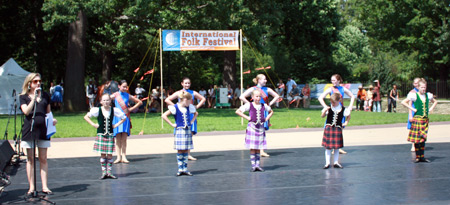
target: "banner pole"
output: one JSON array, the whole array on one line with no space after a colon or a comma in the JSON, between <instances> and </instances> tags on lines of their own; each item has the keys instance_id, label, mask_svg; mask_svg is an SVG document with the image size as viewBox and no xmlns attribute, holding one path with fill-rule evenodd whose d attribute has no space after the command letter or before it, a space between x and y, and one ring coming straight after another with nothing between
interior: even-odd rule
<instances>
[{"instance_id":1,"label":"banner pole","mask_svg":"<svg viewBox=\"0 0 450 205\"><path fill-rule=\"evenodd\" d=\"M240 75L241 83L240 81L241 86L239 87L241 87L240 91L241 93L241 97L243 93L243 52L242 35L242 29L240 29ZM241 118L241 125L243 125L243 118ZM240 101L241 102L241 106L244 104L242 103L244 102Z\"/></svg>"},{"instance_id":2,"label":"banner pole","mask_svg":"<svg viewBox=\"0 0 450 205\"><path fill-rule=\"evenodd\" d=\"M162 52L162 33L161 35L162 30L160 27L159 31L160 45L160 71L161 85L160 90L161 98L163 95L163 69ZM164 112L163 108L164 102L163 98L161 101L161 126L162 130L164 128L163 123L163 119L162 117Z\"/></svg>"}]
</instances>

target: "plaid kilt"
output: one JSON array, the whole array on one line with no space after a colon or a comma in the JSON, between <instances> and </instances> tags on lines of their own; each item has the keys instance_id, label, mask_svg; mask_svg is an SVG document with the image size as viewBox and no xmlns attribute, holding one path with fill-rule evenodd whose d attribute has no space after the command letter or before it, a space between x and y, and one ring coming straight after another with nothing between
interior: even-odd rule
<instances>
[{"instance_id":1,"label":"plaid kilt","mask_svg":"<svg viewBox=\"0 0 450 205\"><path fill-rule=\"evenodd\" d=\"M267 147L265 132L264 124L257 124L250 122L249 121L246 131L245 143L245 147L248 149L266 149Z\"/></svg>"},{"instance_id":2,"label":"plaid kilt","mask_svg":"<svg viewBox=\"0 0 450 205\"><path fill-rule=\"evenodd\" d=\"M415 116L413 119L413 121L411 124L411 128L408 136L407 141L414 143L417 143L424 142L427 140L427 136L429 125L429 120L427 117L423 118L419 116Z\"/></svg>"},{"instance_id":3,"label":"plaid kilt","mask_svg":"<svg viewBox=\"0 0 450 205\"><path fill-rule=\"evenodd\" d=\"M192 136L191 127L187 127L185 128L179 127L181 128L176 128L174 136L174 149L177 150L189 150L195 148L193 147L193 143Z\"/></svg>"},{"instance_id":4,"label":"plaid kilt","mask_svg":"<svg viewBox=\"0 0 450 205\"><path fill-rule=\"evenodd\" d=\"M95 140L95 145L94 143L93 151L96 152L103 154L113 154L115 151L115 140L114 136L110 135L107 135L97 134L97 136Z\"/></svg>"},{"instance_id":5,"label":"plaid kilt","mask_svg":"<svg viewBox=\"0 0 450 205\"><path fill-rule=\"evenodd\" d=\"M324 134L323 137L322 146L326 148L327 149L338 149L343 147L343 140L342 129L339 127L332 126L328 125L327 124L324 130Z\"/></svg>"}]
</instances>

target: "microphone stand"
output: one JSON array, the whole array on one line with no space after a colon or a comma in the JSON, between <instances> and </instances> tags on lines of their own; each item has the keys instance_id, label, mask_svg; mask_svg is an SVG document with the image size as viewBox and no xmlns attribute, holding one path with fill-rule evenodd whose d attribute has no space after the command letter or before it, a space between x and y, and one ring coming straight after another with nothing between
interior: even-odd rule
<instances>
[{"instance_id":1,"label":"microphone stand","mask_svg":"<svg viewBox=\"0 0 450 205\"><path fill-rule=\"evenodd\" d=\"M15 89L13 89L13 94L12 94L14 98L14 135L13 139L15 142L14 148L17 149L13 152L15 153L11 161L13 165L17 165L21 162L20 157L20 156L24 156L24 152L20 152L20 138L18 138L16 127L17 119L17 94Z\"/></svg>"},{"instance_id":2,"label":"microphone stand","mask_svg":"<svg viewBox=\"0 0 450 205\"><path fill-rule=\"evenodd\" d=\"M33 146L32 144L33 150L32 154L33 160L33 169L34 169L33 173L34 177L33 181L35 189L32 194L31 198L28 199L32 199L34 200L29 200L29 202L35 202L34 198L35 199L38 199L35 201L40 201L42 200L52 204L57 204L47 199L46 200L44 195L39 195L37 191L36 174L36 151L37 139L34 135L33 137L33 129L35 120L36 108L37 104L37 100L36 95L37 95L37 91L35 91L34 107L32 118L30 133L33 138Z\"/></svg>"}]
</instances>

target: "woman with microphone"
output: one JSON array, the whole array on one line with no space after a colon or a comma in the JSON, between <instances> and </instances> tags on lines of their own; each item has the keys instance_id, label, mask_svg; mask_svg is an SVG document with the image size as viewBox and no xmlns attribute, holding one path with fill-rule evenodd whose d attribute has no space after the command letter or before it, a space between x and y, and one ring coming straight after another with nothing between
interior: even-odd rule
<instances>
[{"instance_id":1,"label":"woman with microphone","mask_svg":"<svg viewBox=\"0 0 450 205\"><path fill-rule=\"evenodd\" d=\"M47 179L48 174L47 153L47 148L50 147L50 141L47 137L46 114L51 112L50 101L50 97L48 93L42 91L41 86L41 76L37 73L30 73L25 79L22 92L20 95L20 107L25 116L24 123L22 127L22 138L21 147L26 148L27 160L26 168L29 185L29 189L26 196L35 196L36 188L34 183L34 161L33 157L34 139L36 139L36 147L38 147L38 156L39 160L42 185L42 192L46 194L52 194L52 191L48 188ZM33 113L35 113L33 128L32 127ZM53 120L53 125L56 125L56 120Z\"/></svg>"}]
</instances>

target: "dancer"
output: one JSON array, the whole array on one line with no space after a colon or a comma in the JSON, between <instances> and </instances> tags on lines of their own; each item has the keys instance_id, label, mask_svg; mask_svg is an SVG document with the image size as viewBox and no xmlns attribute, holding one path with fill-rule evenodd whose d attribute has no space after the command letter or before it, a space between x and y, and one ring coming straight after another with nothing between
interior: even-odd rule
<instances>
[{"instance_id":1,"label":"dancer","mask_svg":"<svg viewBox=\"0 0 450 205\"><path fill-rule=\"evenodd\" d=\"M348 124L349 120L350 110L343 107L341 103L340 104L341 96L339 93L333 93L330 98L332 108L327 107L322 110L321 118L327 116L326 123L324 130L322 145L325 149L325 159L326 163L323 169L328 169L330 166L330 159L332 150L339 149L343 147L343 138L342 129ZM343 166L338 162L339 158L339 152L334 151L334 160L333 164L334 168L338 168L343 169ZM343 121L344 117L346 117L344 123Z\"/></svg>"},{"instance_id":2,"label":"dancer","mask_svg":"<svg viewBox=\"0 0 450 205\"><path fill-rule=\"evenodd\" d=\"M102 175L99 179L107 179L105 178L118 179L112 173L112 165L113 161L112 156L115 150L115 145L113 133L113 129L117 127L121 124L126 120L126 115L118 108L114 108L111 111L111 100L110 95L106 93L102 95L100 102L101 107L95 107L90 110L84 117L84 118L89 124L97 129L97 135L94 146L94 151L101 154L100 162L102 170ZM119 122L113 125L112 122L114 117L121 119ZM93 117L97 117L99 123L94 123L90 118Z\"/></svg>"},{"instance_id":3,"label":"dancer","mask_svg":"<svg viewBox=\"0 0 450 205\"><path fill-rule=\"evenodd\" d=\"M415 93L410 92L405 100L402 101L402 105L408 108L409 110L414 111L414 115L411 121L411 127L407 141L414 143L416 155L415 163L422 162L431 162L424 157L425 144L427 137L429 122L428 114L433 111L433 110L437 104L437 100L434 99L432 93L426 92L427 86L427 82L423 79L418 80L419 91ZM431 108L429 105L430 101L432 103ZM410 105L410 103L414 104L414 107Z\"/></svg>"},{"instance_id":4,"label":"dancer","mask_svg":"<svg viewBox=\"0 0 450 205\"><path fill-rule=\"evenodd\" d=\"M195 107L197 109L201 108L204 103L205 103L206 99L201 95L197 92L189 89L191 85L191 81L188 77L184 77L182 80L181 84L183 88L183 89L176 92L171 95L166 99L165 98L165 103L168 105L175 105L172 101L178 98L179 100L180 93L184 91L190 93L192 97L192 101L191 104L194 104L194 101L196 98L201 100L200 101ZM197 134L197 120L195 120L191 127L192 134L195 135ZM190 151L187 152L189 152L188 159L191 160L197 160L196 158L190 155ZM193 115L191 112L191 117L192 119Z\"/></svg>"},{"instance_id":5,"label":"dancer","mask_svg":"<svg viewBox=\"0 0 450 205\"><path fill-rule=\"evenodd\" d=\"M343 81L343 80L339 74L336 74L332 75L331 80L333 86L324 91L319 97L318 99L321 104L324 108L329 108L324 101L325 95L326 97L329 93L331 97L332 93L337 93L341 95L339 102L342 107L344 107L343 102L344 94L346 94L351 98L349 106L347 108L351 113L353 105L355 98L351 91L344 87L340 85ZM345 150L339 149L340 154L346 154ZM343 122L344 122L346 117L344 117ZM350 117L350 114L347 116Z\"/></svg>"},{"instance_id":6,"label":"dancer","mask_svg":"<svg viewBox=\"0 0 450 205\"><path fill-rule=\"evenodd\" d=\"M117 154L117 158L113 163L129 163L126 157L127 138L130 134L130 130L132 127L131 123L130 114L133 110L138 109L142 105L142 101L133 96L128 93L128 86L126 80L121 80L118 85L119 91L112 94L111 98L115 100L115 107L120 109L127 116L126 121L118 126L119 127L114 128L114 135L116 138ZM128 108L130 99L136 104L132 107ZM114 117L113 124L117 124L121 119Z\"/></svg>"},{"instance_id":7,"label":"dancer","mask_svg":"<svg viewBox=\"0 0 450 205\"><path fill-rule=\"evenodd\" d=\"M245 143L245 147L250 150L250 158L252 167L251 171L254 172L259 171L263 172L265 170L260 167L260 150L263 150L267 148L266 141L264 123L270 119L273 114L273 110L267 104L261 103L261 92L258 90L252 90L252 96L253 102L249 102L243 105L237 110L236 109L236 114L248 120L248 125L246 131ZM249 112L249 115L245 115L244 112ZM268 112L268 114L264 115L265 112Z\"/></svg>"},{"instance_id":8,"label":"dancer","mask_svg":"<svg viewBox=\"0 0 450 205\"><path fill-rule=\"evenodd\" d=\"M51 113L50 96L41 90L41 75L37 73L29 73L25 79L23 85L23 89L20 95L20 108L25 116L22 128L22 140L21 144L22 148L26 148L27 158L26 170L27 172L27 177L29 184L29 189L26 196L31 196L37 190L34 183L34 165L33 152L35 151L34 146L35 138L37 143L38 153L42 186L42 192L49 195L54 193L48 188L47 180L48 176L47 149L51 146L50 140L47 136L46 117L46 113ZM32 128L33 114L35 110L34 124ZM57 122L54 118L53 125L56 125ZM33 129L31 133L31 128Z\"/></svg>"},{"instance_id":9,"label":"dancer","mask_svg":"<svg viewBox=\"0 0 450 205\"><path fill-rule=\"evenodd\" d=\"M415 77L413 81L413 86L414 88L407 94L411 93L415 93L419 92L419 84L418 82L422 79L418 77ZM414 111L413 111L409 109L408 111L409 115L408 113L407 129L409 130L411 129L411 125L414 114ZM412 144L411 148L411 152L414 152L415 150L414 144ZM414 109L415 108L413 103L411 102L410 103L410 107L411 105Z\"/></svg>"},{"instance_id":10,"label":"dancer","mask_svg":"<svg viewBox=\"0 0 450 205\"><path fill-rule=\"evenodd\" d=\"M168 124L175 128L174 139L174 149L178 150L177 154L178 168L177 176L185 175L190 176L194 176L187 170L188 160L188 150L193 149L193 144L191 126L197 118L198 114L194 105L192 105L192 95L188 92L183 90L181 91L177 91L179 100L177 104L168 106L169 110L164 113L162 117ZM168 115L174 115L175 123L173 123L168 119Z\"/></svg>"},{"instance_id":11,"label":"dancer","mask_svg":"<svg viewBox=\"0 0 450 205\"><path fill-rule=\"evenodd\" d=\"M249 102L246 98L250 96L254 90L259 90L261 94L260 103L263 104L267 104L271 106L278 101L279 97L279 95L274 91L270 88L266 87L265 86L267 82L266 77L264 74L258 74L253 80L253 82L257 85L248 89L240 96L240 100L244 102L244 104L249 103ZM269 130L270 123L269 121L265 121L264 126L265 130ZM261 156L264 157L269 157L270 155L264 152L264 150L261 150ZM265 111L263 116L267 117L269 111ZM271 102L269 103L268 104L270 94L273 98Z\"/></svg>"}]
</instances>

